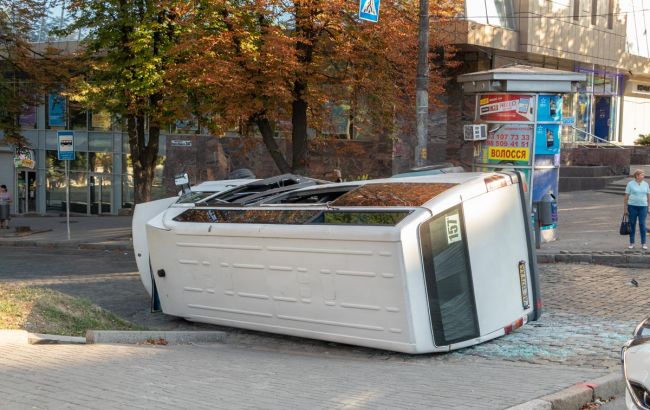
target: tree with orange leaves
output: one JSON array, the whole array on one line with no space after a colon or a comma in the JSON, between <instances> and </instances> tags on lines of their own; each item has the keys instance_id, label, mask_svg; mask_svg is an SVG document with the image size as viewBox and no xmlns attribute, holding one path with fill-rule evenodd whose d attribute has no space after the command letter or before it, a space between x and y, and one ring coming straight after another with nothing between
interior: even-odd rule
<instances>
[{"instance_id":1,"label":"tree with orange leaves","mask_svg":"<svg viewBox=\"0 0 650 410\"><path fill-rule=\"evenodd\" d=\"M361 22L357 17L358 3L346 0L198 0L185 3L182 21L185 26L183 41L174 50L176 63L169 72L169 84L188 92L174 94L177 107L183 107L209 120L216 129L229 129L239 122L256 125L271 155L281 172L304 172L308 162L308 129L318 129L326 120L330 107L342 104L350 105L355 124L368 124L374 133L391 137L397 118L411 118L413 109L416 60L418 2L414 0L384 0L381 5L381 17L378 23ZM458 15L463 1L449 0L430 5L430 13L442 26L446 18ZM292 156L290 160L284 156L274 137L279 123L290 119ZM445 80L439 70L433 69L430 76L430 94L435 95L443 92ZM440 28L432 31L430 46L439 49L449 41Z\"/></svg>"}]
</instances>

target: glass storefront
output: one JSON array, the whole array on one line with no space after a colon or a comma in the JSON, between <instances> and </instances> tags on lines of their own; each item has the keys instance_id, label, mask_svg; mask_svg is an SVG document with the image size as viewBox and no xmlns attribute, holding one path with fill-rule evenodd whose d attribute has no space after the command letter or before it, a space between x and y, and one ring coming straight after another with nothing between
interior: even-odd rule
<instances>
[{"instance_id":1,"label":"glass storefront","mask_svg":"<svg viewBox=\"0 0 650 410\"><path fill-rule=\"evenodd\" d=\"M623 74L594 67L577 67L575 71L586 74L586 81L578 83L578 91L567 99L567 112L572 112L575 119L575 139L579 141L595 136L597 141L620 141L619 131L617 126L619 113L620 100L623 90ZM567 136L566 129L563 135Z\"/></svg>"}]
</instances>

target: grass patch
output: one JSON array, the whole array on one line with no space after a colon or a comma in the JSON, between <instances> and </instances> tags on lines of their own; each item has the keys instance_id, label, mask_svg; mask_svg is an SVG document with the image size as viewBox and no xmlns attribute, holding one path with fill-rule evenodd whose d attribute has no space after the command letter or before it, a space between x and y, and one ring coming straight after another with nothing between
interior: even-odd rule
<instances>
[{"instance_id":1,"label":"grass patch","mask_svg":"<svg viewBox=\"0 0 650 410\"><path fill-rule=\"evenodd\" d=\"M127 321L93 304L87 298L75 298L50 289L6 284L0 284L0 329L23 329L30 332L74 336L85 336L86 330L142 330L142 328Z\"/></svg>"}]
</instances>

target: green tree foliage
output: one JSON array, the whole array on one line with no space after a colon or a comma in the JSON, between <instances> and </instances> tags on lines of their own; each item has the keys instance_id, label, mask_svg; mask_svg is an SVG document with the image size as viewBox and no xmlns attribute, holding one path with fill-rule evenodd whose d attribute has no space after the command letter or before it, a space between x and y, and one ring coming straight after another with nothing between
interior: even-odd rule
<instances>
[{"instance_id":1,"label":"green tree foliage","mask_svg":"<svg viewBox=\"0 0 650 410\"><path fill-rule=\"evenodd\" d=\"M650 134L640 134L639 137L634 142L635 145L648 146L650 146Z\"/></svg>"},{"instance_id":2,"label":"green tree foliage","mask_svg":"<svg viewBox=\"0 0 650 410\"><path fill-rule=\"evenodd\" d=\"M68 4L69 12L75 16L73 23L66 28L66 32L83 29L86 35L82 42L82 53L79 57L85 69L74 79L69 98L82 102L87 107L93 109L106 109L122 117L126 124L133 168L135 191L134 196L136 204L150 200L155 167L158 157L159 139L161 127L166 118L166 91L174 89L166 86L165 78L170 63L169 50L177 42L179 27L177 23L178 16L175 1L145 0L77 0Z\"/></svg>"}]
</instances>

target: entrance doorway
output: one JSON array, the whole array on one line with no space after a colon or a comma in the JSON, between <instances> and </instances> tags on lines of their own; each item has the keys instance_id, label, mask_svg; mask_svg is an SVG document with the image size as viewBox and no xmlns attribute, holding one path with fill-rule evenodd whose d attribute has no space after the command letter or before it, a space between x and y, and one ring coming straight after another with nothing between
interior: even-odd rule
<instances>
[{"instance_id":1,"label":"entrance doorway","mask_svg":"<svg viewBox=\"0 0 650 410\"><path fill-rule=\"evenodd\" d=\"M36 212L36 171L26 171L17 171L16 187L17 209L17 213L20 214L32 213Z\"/></svg>"},{"instance_id":2,"label":"entrance doorway","mask_svg":"<svg viewBox=\"0 0 650 410\"><path fill-rule=\"evenodd\" d=\"M610 129L611 101L611 97L605 96L596 96L595 115L594 134L603 140L608 141L609 139Z\"/></svg>"},{"instance_id":3,"label":"entrance doorway","mask_svg":"<svg viewBox=\"0 0 650 410\"><path fill-rule=\"evenodd\" d=\"M112 209L111 208L112 184L110 175L104 174L91 173L89 176L89 192L90 214L110 214Z\"/></svg>"}]
</instances>

